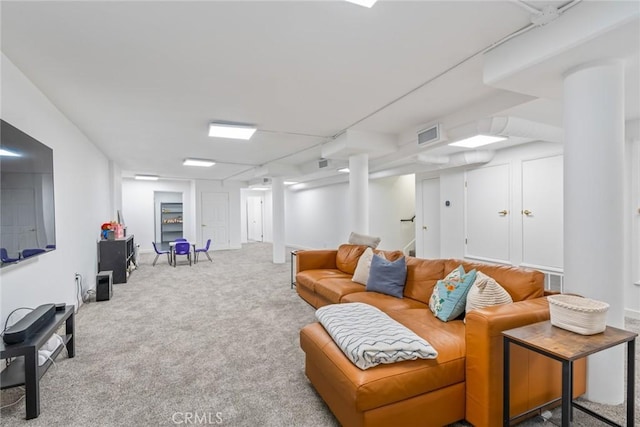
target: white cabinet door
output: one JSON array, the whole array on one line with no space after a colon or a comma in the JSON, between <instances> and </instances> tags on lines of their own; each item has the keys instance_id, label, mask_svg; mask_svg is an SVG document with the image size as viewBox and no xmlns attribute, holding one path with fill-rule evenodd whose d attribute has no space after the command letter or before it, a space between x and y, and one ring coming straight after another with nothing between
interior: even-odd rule
<instances>
[{"instance_id":1,"label":"white cabinet door","mask_svg":"<svg viewBox=\"0 0 640 427\"><path fill-rule=\"evenodd\" d=\"M469 258L506 263L510 263L510 221L511 215L509 199L510 189L510 165L504 164L471 170L466 173L466 245L465 256Z\"/></svg>"},{"instance_id":2,"label":"white cabinet door","mask_svg":"<svg viewBox=\"0 0 640 427\"><path fill-rule=\"evenodd\" d=\"M418 231L422 233L423 250L419 257L430 259L436 259L440 257L440 180L436 178L434 179L422 180L422 223L419 227Z\"/></svg>"},{"instance_id":3,"label":"white cabinet door","mask_svg":"<svg viewBox=\"0 0 640 427\"><path fill-rule=\"evenodd\" d=\"M523 252L523 264L540 268L562 269L563 265L563 160L562 155L551 157L522 161L522 230Z\"/></svg>"}]
</instances>

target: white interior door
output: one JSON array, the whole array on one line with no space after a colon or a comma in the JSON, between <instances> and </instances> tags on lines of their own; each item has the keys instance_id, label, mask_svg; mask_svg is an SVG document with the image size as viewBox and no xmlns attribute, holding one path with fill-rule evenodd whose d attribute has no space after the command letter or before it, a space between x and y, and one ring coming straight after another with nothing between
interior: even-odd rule
<instances>
[{"instance_id":1,"label":"white interior door","mask_svg":"<svg viewBox=\"0 0 640 427\"><path fill-rule=\"evenodd\" d=\"M440 257L440 180L437 178L433 179L422 180L422 223L419 230L422 234L422 253L419 257L431 259L436 259Z\"/></svg>"},{"instance_id":2,"label":"white interior door","mask_svg":"<svg viewBox=\"0 0 640 427\"><path fill-rule=\"evenodd\" d=\"M481 260L510 263L510 219L511 215L509 199L510 187L510 166L506 164L475 169L467 172L466 177L466 245L465 256Z\"/></svg>"},{"instance_id":3,"label":"white interior door","mask_svg":"<svg viewBox=\"0 0 640 427\"><path fill-rule=\"evenodd\" d=\"M250 241L259 242L263 242L263 202L262 197L256 196L249 196L247 199L247 239Z\"/></svg>"},{"instance_id":4,"label":"white interior door","mask_svg":"<svg viewBox=\"0 0 640 427\"><path fill-rule=\"evenodd\" d=\"M522 212L523 263L534 267L559 269L563 269L563 160L562 155L551 157L522 161Z\"/></svg>"},{"instance_id":5,"label":"white interior door","mask_svg":"<svg viewBox=\"0 0 640 427\"><path fill-rule=\"evenodd\" d=\"M211 249L227 249L230 247L229 232L229 197L228 193L209 192L203 192L201 196L201 235L202 243L205 244L208 239L212 239Z\"/></svg>"}]
</instances>

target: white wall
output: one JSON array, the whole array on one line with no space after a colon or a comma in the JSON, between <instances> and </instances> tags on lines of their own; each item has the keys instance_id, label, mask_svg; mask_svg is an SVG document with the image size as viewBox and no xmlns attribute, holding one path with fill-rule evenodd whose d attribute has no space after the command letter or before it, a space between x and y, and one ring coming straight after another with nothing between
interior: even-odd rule
<instances>
[{"instance_id":1,"label":"white wall","mask_svg":"<svg viewBox=\"0 0 640 427\"><path fill-rule=\"evenodd\" d=\"M183 204L183 229L184 237L191 241L195 241L196 237L194 231L194 213L191 195L192 190L190 181L180 180L141 181L125 177L122 181L122 210L127 228L127 235L133 234L135 244L140 246L140 252L153 252L152 242L156 239L156 223L155 192L170 192L182 194L181 200Z\"/></svg>"},{"instance_id":2,"label":"white wall","mask_svg":"<svg viewBox=\"0 0 640 427\"><path fill-rule=\"evenodd\" d=\"M347 241L350 233L348 222L348 182L304 190L286 190L285 205L285 233L287 246L301 248L334 248ZM401 223L400 219L413 217L415 210L415 185L413 175L385 178L369 181L369 196L370 234L381 237L380 249L391 250L400 250L414 237L413 223Z\"/></svg>"},{"instance_id":3,"label":"white wall","mask_svg":"<svg viewBox=\"0 0 640 427\"><path fill-rule=\"evenodd\" d=\"M1 115L3 119L53 149L56 229L57 250L0 270L0 320L3 324L8 314L17 307L34 307L46 303L59 303L76 304L75 272L83 276L85 289L95 286L95 276L97 272L97 241L102 223L111 220L111 200L109 176L109 162L102 152L51 103L3 53L1 82L2 94Z\"/></svg>"}]
</instances>

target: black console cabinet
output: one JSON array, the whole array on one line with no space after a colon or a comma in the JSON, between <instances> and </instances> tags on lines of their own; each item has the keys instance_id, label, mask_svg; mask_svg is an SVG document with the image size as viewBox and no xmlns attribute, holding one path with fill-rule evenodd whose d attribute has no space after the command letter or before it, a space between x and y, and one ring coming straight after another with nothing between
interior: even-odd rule
<instances>
[{"instance_id":1,"label":"black console cabinet","mask_svg":"<svg viewBox=\"0 0 640 427\"><path fill-rule=\"evenodd\" d=\"M132 235L121 239L107 240L100 240L98 243L98 271L113 271L113 283L127 283L127 271L130 263L133 263L134 251L134 236Z\"/></svg>"}]
</instances>

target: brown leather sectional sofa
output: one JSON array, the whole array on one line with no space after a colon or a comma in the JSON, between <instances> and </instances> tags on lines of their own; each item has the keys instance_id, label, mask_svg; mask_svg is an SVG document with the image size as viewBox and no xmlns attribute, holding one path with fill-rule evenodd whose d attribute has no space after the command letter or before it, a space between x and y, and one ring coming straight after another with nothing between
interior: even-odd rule
<instances>
[{"instance_id":1,"label":"brown leather sectional sofa","mask_svg":"<svg viewBox=\"0 0 640 427\"><path fill-rule=\"evenodd\" d=\"M334 303L361 302L375 306L428 341L439 352L436 359L407 361L360 370L348 360L319 323L309 324L300 331L300 343L305 355L305 371L308 378L343 426L442 426L464 419L476 427L493 427L502 425L502 331L549 319L548 303L544 293L544 277L541 272L521 268L474 263L452 259L421 259L407 256L407 276L403 299L365 290L365 286L351 280L359 258L366 246L343 245L336 250L310 250L297 252L296 288L300 296L315 308ZM474 310L466 314L466 323L459 319L443 323L431 313L428 304L434 285L460 264L468 271L474 268L492 277L508 291L514 303ZM560 363L514 345L511 349L511 416L513 417L561 396ZM582 395L585 390L585 360L574 364L574 396ZM384 252L388 260L396 260L404 254L397 252Z\"/></svg>"}]
</instances>

